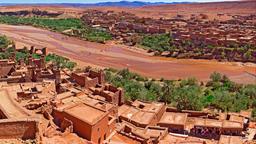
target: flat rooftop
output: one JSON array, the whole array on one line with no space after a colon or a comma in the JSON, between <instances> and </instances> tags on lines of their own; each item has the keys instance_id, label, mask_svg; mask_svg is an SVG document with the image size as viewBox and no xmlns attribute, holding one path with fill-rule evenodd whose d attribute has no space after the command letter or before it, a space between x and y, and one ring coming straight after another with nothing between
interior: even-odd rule
<instances>
[{"instance_id":1,"label":"flat rooftop","mask_svg":"<svg viewBox=\"0 0 256 144\"><path fill-rule=\"evenodd\" d=\"M153 102L152 104L148 105L146 105L143 109L143 110L157 113L158 112L162 109L161 108L165 106L163 103L159 103Z\"/></svg>"},{"instance_id":2,"label":"flat rooftop","mask_svg":"<svg viewBox=\"0 0 256 144\"><path fill-rule=\"evenodd\" d=\"M179 113L169 112L165 112L159 122L159 123L166 124L170 124L181 125L185 125L186 123L187 118L188 114L184 113Z\"/></svg>"},{"instance_id":3,"label":"flat rooftop","mask_svg":"<svg viewBox=\"0 0 256 144\"><path fill-rule=\"evenodd\" d=\"M123 106L118 107L118 116L119 116L124 113L124 112L130 108L131 107L125 104L121 105Z\"/></svg>"},{"instance_id":4,"label":"flat rooftop","mask_svg":"<svg viewBox=\"0 0 256 144\"><path fill-rule=\"evenodd\" d=\"M235 115L231 115L229 120L232 121L237 122L244 123L244 117L239 116Z\"/></svg>"},{"instance_id":5,"label":"flat rooftop","mask_svg":"<svg viewBox=\"0 0 256 144\"><path fill-rule=\"evenodd\" d=\"M155 137L156 138L161 136L165 134L165 133L169 133L168 132L167 128L155 127L147 127L144 131L145 134L151 137Z\"/></svg>"},{"instance_id":6,"label":"flat rooftop","mask_svg":"<svg viewBox=\"0 0 256 144\"><path fill-rule=\"evenodd\" d=\"M155 116L155 113L142 111L140 111L138 112L132 116L131 120L141 124L148 125L149 125Z\"/></svg>"},{"instance_id":7,"label":"flat rooftop","mask_svg":"<svg viewBox=\"0 0 256 144\"><path fill-rule=\"evenodd\" d=\"M140 110L134 107L129 107L129 108L125 110L121 115L120 113L120 116L130 119L138 112L140 111Z\"/></svg>"},{"instance_id":8,"label":"flat rooftop","mask_svg":"<svg viewBox=\"0 0 256 144\"><path fill-rule=\"evenodd\" d=\"M222 126L222 121L217 120L209 119L195 118L195 124L193 125L197 126L208 127L212 127L221 128Z\"/></svg>"},{"instance_id":9,"label":"flat rooftop","mask_svg":"<svg viewBox=\"0 0 256 144\"><path fill-rule=\"evenodd\" d=\"M98 98L87 94L83 94L83 95L76 96L84 103L86 103L86 104L102 110L107 111L113 108L114 106L115 105L105 102L107 101L103 101L95 98Z\"/></svg>"},{"instance_id":10,"label":"flat rooftop","mask_svg":"<svg viewBox=\"0 0 256 144\"><path fill-rule=\"evenodd\" d=\"M164 103L160 103L154 102L150 103L142 102L137 100L133 102L132 105L133 106L141 109L145 111L157 113L158 112L162 109L161 108L165 106Z\"/></svg>"},{"instance_id":11,"label":"flat rooftop","mask_svg":"<svg viewBox=\"0 0 256 144\"><path fill-rule=\"evenodd\" d=\"M64 111L66 113L83 121L93 125L102 118L106 115L106 112L103 111L82 103L80 103L73 107L69 108L65 108Z\"/></svg>"},{"instance_id":12,"label":"flat rooftop","mask_svg":"<svg viewBox=\"0 0 256 144\"><path fill-rule=\"evenodd\" d=\"M165 139L160 140L159 144L206 144L203 142L205 141L199 138L193 137L183 135L175 134L177 135L172 134L168 134L168 135L163 138ZM211 144L217 144L215 143L208 143Z\"/></svg>"},{"instance_id":13,"label":"flat rooftop","mask_svg":"<svg viewBox=\"0 0 256 144\"><path fill-rule=\"evenodd\" d=\"M223 121L222 127L224 128L231 129L243 129L243 123L230 121L225 120L227 121Z\"/></svg>"},{"instance_id":14,"label":"flat rooftop","mask_svg":"<svg viewBox=\"0 0 256 144\"><path fill-rule=\"evenodd\" d=\"M221 135L220 139L218 144L243 144L242 138L238 136L231 136Z\"/></svg>"}]
</instances>

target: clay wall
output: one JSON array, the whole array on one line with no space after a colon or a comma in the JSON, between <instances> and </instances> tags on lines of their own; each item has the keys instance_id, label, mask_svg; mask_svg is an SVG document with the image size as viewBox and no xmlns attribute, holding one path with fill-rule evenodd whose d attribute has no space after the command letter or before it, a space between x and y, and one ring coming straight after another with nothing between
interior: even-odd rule
<instances>
[{"instance_id":1,"label":"clay wall","mask_svg":"<svg viewBox=\"0 0 256 144\"><path fill-rule=\"evenodd\" d=\"M162 127L165 127L169 129L169 131L176 130L181 131L179 132L183 132L185 128L185 126L184 125L172 124L162 123L157 124Z\"/></svg>"},{"instance_id":2,"label":"clay wall","mask_svg":"<svg viewBox=\"0 0 256 144\"><path fill-rule=\"evenodd\" d=\"M10 78L0 78L0 82L14 83L19 83L24 82L24 79L21 77L10 77L12 78L8 77Z\"/></svg>"},{"instance_id":3,"label":"clay wall","mask_svg":"<svg viewBox=\"0 0 256 144\"><path fill-rule=\"evenodd\" d=\"M89 73L89 77L92 78L96 78L97 76L98 80L98 83L101 84L105 83L105 76L103 71L96 72L94 71L90 71Z\"/></svg>"},{"instance_id":4,"label":"clay wall","mask_svg":"<svg viewBox=\"0 0 256 144\"><path fill-rule=\"evenodd\" d=\"M66 118L68 120L72 121L73 125L73 132L74 132L80 136L88 140L91 140L91 137L92 125L91 125L87 123L82 121L83 120L77 119L77 118L67 114L63 112L61 112L54 110L53 112L54 122L59 126L61 126L61 123L65 121L64 119Z\"/></svg>"},{"instance_id":5,"label":"clay wall","mask_svg":"<svg viewBox=\"0 0 256 144\"><path fill-rule=\"evenodd\" d=\"M98 78L93 78L95 79L87 80L85 78L85 86L83 87L87 88L94 87L98 84Z\"/></svg>"},{"instance_id":6,"label":"clay wall","mask_svg":"<svg viewBox=\"0 0 256 144\"><path fill-rule=\"evenodd\" d=\"M92 131L92 138L91 140L96 143L101 144L110 134L110 130L114 128L115 122L109 123L109 117L107 114L103 119L93 126Z\"/></svg>"},{"instance_id":7,"label":"clay wall","mask_svg":"<svg viewBox=\"0 0 256 144\"><path fill-rule=\"evenodd\" d=\"M85 77L83 76L81 76L75 73L72 73L71 76L71 78L75 80L77 84L78 84L83 87L84 85L85 87Z\"/></svg>"},{"instance_id":8,"label":"clay wall","mask_svg":"<svg viewBox=\"0 0 256 144\"><path fill-rule=\"evenodd\" d=\"M104 97L105 97L108 102L113 102L115 104L119 105L119 106L123 104L124 102L124 92L122 88L118 88L111 85L106 85L104 89L108 91L112 92L113 95L108 95L110 94L103 92L105 91L101 92L101 94L100 95Z\"/></svg>"},{"instance_id":9,"label":"clay wall","mask_svg":"<svg viewBox=\"0 0 256 144\"><path fill-rule=\"evenodd\" d=\"M166 110L166 106L165 105L162 107L161 108L159 111L159 112L156 113L156 118L157 122L160 120Z\"/></svg>"},{"instance_id":10,"label":"clay wall","mask_svg":"<svg viewBox=\"0 0 256 144\"><path fill-rule=\"evenodd\" d=\"M106 116L100 120L94 125L91 124L81 120L77 118L67 114L65 112L61 112L54 110L53 114L55 123L60 126L62 122L63 122L65 118L73 123L73 132L86 139L91 141L95 143L102 143L110 134L110 129L108 128L113 128L113 124L115 124L116 123L107 124L109 123L109 119L108 115L104 115Z\"/></svg>"},{"instance_id":11,"label":"clay wall","mask_svg":"<svg viewBox=\"0 0 256 144\"><path fill-rule=\"evenodd\" d=\"M98 84L99 80L98 81L99 77L94 77L88 76L93 79L89 80L87 80L87 76L85 75L79 75L75 73L72 73L71 76L71 78L75 80L77 84L81 86L86 88L93 87L94 87Z\"/></svg>"},{"instance_id":12,"label":"clay wall","mask_svg":"<svg viewBox=\"0 0 256 144\"><path fill-rule=\"evenodd\" d=\"M0 139L21 139L25 140L30 139L35 139L37 138L38 130L38 125L37 121L33 120L13 120L8 119L4 120L1 120L0 123Z\"/></svg>"}]
</instances>

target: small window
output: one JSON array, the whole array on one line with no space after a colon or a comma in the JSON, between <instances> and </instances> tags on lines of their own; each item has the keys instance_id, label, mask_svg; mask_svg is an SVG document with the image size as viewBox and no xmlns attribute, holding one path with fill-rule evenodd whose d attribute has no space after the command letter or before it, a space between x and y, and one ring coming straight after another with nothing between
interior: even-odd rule
<instances>
[{"instance_id":1,"label":"small window","mask_svg":"<svg viewBox=\"0 0 256 144\"><path fill-rule=\"evenodd\" d=\"M101 144L101 138L98 139L98 144Z\"/></svg>"},{"instance_id":2,"label":"small window","mask_svg":"<svg viewBox=\"0 0 256 144\"><path fill-rule=\"evenodd\" d=\"M229 120L231 116L228 114L226 118L226 120Z\"/></svg>"},{"instance_id":3,"label":"small window","mask_svg":"<svg viewBox=\"0 0 256 144\"><path fill-rule=\"evenodd\" d=\"M106 140L106 134L104 134L104 140Z\"/></svg>"},{"instance_id":4,"label":"small window","mask_svg":"<svg viewBox=\"0 0 256 144\"><path fill-rule=\"evenodd\" d=\"M145 106L141 104L139 106L140 109L143 109Z\"/></svg>"}]
</instances>

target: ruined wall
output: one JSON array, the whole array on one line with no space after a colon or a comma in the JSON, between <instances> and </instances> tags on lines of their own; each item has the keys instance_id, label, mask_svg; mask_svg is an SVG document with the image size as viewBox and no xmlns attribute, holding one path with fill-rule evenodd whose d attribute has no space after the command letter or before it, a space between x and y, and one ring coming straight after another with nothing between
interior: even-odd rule
<instances>
[{"instance_id":1,"label":"ruined wall","mask_svg":"<svg viewBox=\"0 0 256 144\"><path fill-rule=\"evenodd\" d=\"M98 84L98 78L93 78L95 79L87 80L85 82L85 86L83 87L87 88L94 87Z\"/></svg>"},{"instance_id":2,"label":"ruined wall","mask_svg":"<svg viewBox=\"0 0 256 144\"><path fill-rule=\"evenodd\" d=\"M100 94L101 96L105 97L108 102L111 102L120 106L121 105L124 103L124 92L122 88L118 88L111 85L107 84L104 89L105 90L112 92L112 94L110 94L107 92L101 91Z\"/></svg>"},{"instance_id":3,"label":"ruined wall","mask_svg":"<svg viewBox=\"0 0 256 144\"><path fill-rule=\"evenodd\" d=\"M72 79L75 80L76 83L82 87L88 88L91 87L95 87L98 83L99 79L98 81L98 77L96 77L92 79L88 80L87 77L88 76L81 75L74 73L72 73L71 76Z\"/></svg>"},{"instance_id":4,"label":"ruined wall","mask_svg":"<svg viewBox=\"0 0 256 144\"><path fill-rule=\"evenodd\" d=\"M96 72L94 71L90 71L89 73L89 77L92 78L96 78L97 76L98 80L98 83L101 84L105 83L105 76L103 71Z\"/></svg>"},{"instance_id":5,"label":"ruined wall","mask_svg":"<svg viewBox=\"0 0 256 144\"><path fill-rule=\"evenodd\" d=\"M0 139L21 139L25 140L30 139L36 139L38 131L38 128L37 121L33 120L13 120L7 119L5 120L1 120L0 123Z\"/></svg>"},{"instance_id":6,"label":"ruined wall","mask_svg":"<svg viewBox=\"0 0 256 144\"><path fill-rule=\"evenodd\" d=\"M77 84L83 87L84 85L85 87L85 77L83 76L81 76L75 73L72 73L71 76L71 78L75 80Z\"/></svg>"}]
</instances>

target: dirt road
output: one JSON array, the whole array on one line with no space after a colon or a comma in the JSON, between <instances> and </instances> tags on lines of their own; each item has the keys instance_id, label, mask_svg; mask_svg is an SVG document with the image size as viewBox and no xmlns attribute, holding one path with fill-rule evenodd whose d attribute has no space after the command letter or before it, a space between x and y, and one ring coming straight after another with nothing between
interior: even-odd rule
<instances>
[{"instance_id":1,"label":"dirt road","mask_svg":"<svg viewBox=\"0 0 256 144\"><path fill-rule=\"evenodd\" d=\"M256 74L256 66L247 66L241 65L237 63L222 63L214 61L202 60L180 60L168 58L162 58L150 56L148 54L131 50L131 48L125 46L113 44L101 44L83 41L76 38L68 37L64 35L28 26L20 26L0 25L0 34L6 35L16 41L19 47L25 45L31 45L43 47L48 47L50 52L53 52L63 56L68 57L83 65L86 64L91 64L103 67L111 67L120 69L124 68L128 68L133 71L143 75L155 78L177 79L180 78L195 77L203 81L207 80L212 72L217 71L225 74L235 81L241 83L256 83L256 79L252 74Z\"/></svg>"},{"instance_id":2,"label":"dirt road","mask_svg":"<svg viewBox=\"0 0 256 144\"><path fill-rule=\"evenodd\" d=\"M15 104L14 99L13 101L12 96L14 96L17 94L13 91L10 91L3 89L1 91L0 89L0 94L1 98L0 105L1 110L4 110L5 115L6 113L7 118L23 118L29 116L29 114L24 111L23 110L23 109L19 107L19 106Z\"/></svg>"}]
</instances>

